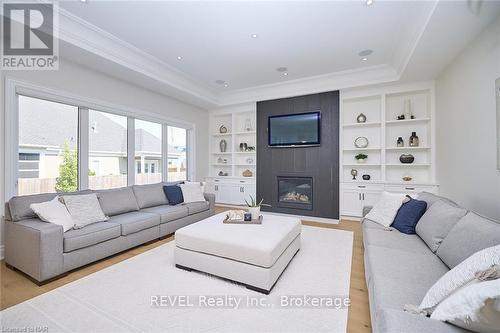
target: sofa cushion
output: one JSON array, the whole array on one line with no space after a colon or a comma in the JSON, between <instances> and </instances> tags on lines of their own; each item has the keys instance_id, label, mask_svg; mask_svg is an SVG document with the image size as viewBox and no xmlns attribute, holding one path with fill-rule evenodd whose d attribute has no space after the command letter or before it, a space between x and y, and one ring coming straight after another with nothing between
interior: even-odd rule
<instances>
[{"instance_id":1,"label":"sofa cushion","mask_svg":"<svg viewBox=\"0 0 500 333\"><path fill-rule=\"evenodd\" d=\"M183 202L184 201L182 191L179 185L169 185L169 186L165 186L164 185L163 190L167 198L170 205L177 205Z\"/></svg>"},{"instance_id":2,"label":"sofa cushion","mask_svg":"<svg viewBox=\"0 0 500 333\"><path fill-rule=\"evenodd\" d=\"M366 246L371 245L383 247L414 253L426 254L429 250L426 244L416 235L410 235L399 232L397 229L385 230L374 228L363 228L363 241Z\"/></svg>"},{"instance_id":3,"label":"sofa cushion","mask_svg":"<svg viewBox=\"0 0 500 333\"><path fill-rule=\"evenodd\" d=\"M132 188L138 204L139 208L147 208L149 207L168 204L167 198L163 190L163 183L158 183L156 184L138 185L134 185Z\"/></svg>"},{"instance_id":4,"label":"sofa cushion","mask_svg":"<svg viewBox=\"0 0 500 333\"><path fill-rule=\"evenodd\" d=\"M37 218L36 214L33 211L29 206L33 203L40 203L49 201L55 198L56 196L69 195L88 194L93 192L89 190L84 190L80 191L68 193L48 193L29 195L12 197L9 201L8 206L11 220L15 222L26 219Z\"/></svg>"},{"instance_id":5,"label":"sofa cushion","mask_svg":"<svg viewBox=\"0 0 500 333\"><path fill-rule=\"evenodd\" d=\"M392 228L390 227L385 227L371 220L365 218L361 220L362 226L363 229L367 228L383 230L392 230Z\"/></svg>"},{"instance_id":6,"label":"sofa cushion","mask_svg":"<svg viewBox=\"0 0 500 333\"><path fill-rule=\"evenodd\" d=\"M500 224L492 220L482 217L475 213L469 212L454 226L442 243L437 252L438 255L448 267L452 268L476 252L489 247L500 244Z\"/></svg>"},{"instance_id":7,"label":"sofa cushion","mask_svg":"<svg viewBox=\"0 0 500 333\"><path fill-rule=\"evenodd\" d=\"M191 215L208 210L209 208L209 202L205 201L200 201L202 202L193 202L182 204L188 208L188 214Z\"/></svg>"},{"instance_id":8,"label":"sofa cushion","mask_svg":"<svg viewBox=\"0 0 500 333\"><path fill-rule=\"evenodd\" d=\"M422 316L413 314L399 310L389 309L383 309L378 311L376 317L377 317L375 325L373 328L373 333L400 333L402 332L409 333L438 332L443 333L471 332L446 323Z\"/></svg>"},{"instance_id":9,"label":"sofa cushion","mask_svg":"<svg viewBox=\"0 0 500 333\"><path fill-rule=\"evenodd\" d=\"M455 206L458 206L455 202L447 198L433 194L433 193L426 192L424 191L425 192L420 192L417 197L418 200L426 201L427 205L427 209L436 202L440 200L446 201L448 203Z\"/></svg>"},{"instance_id":10,"label":"sofa cushion","mask_svg":"<svg viewBox=\"0 0 500 333\"><path fill-rule=\"evenodd\" d=\"M425 212L427 207L427 203L425 201L414 199L409 196L406 197L410 200L402 204L397 214L392 225L391 226L396 229L403 233L408 234L416 234L415 228L418 222L422 216Z\"/></svg>"},{"instance_id":11,"label":"sofa cushion","mask_svg":"<svg viewBox=\"0 0 500 333\"><path fill-rule=\"evenodd\" d=\"M162 223L166 223L175 220L188 216L188 209L186 206L182 205L173 206L169 205L164 205L160 206L146 208L140 211L152 213L159 215Z\"/></svg>"},{"instance_id":12,"label":"sofa cushion","mask_svg":"<svg viewBox=\"0 0 500 333\"><path fill-rule=\"evenodd\" d=\"M110 218L108 222L121 225L121 235L125 236L134 233L156 226L160 225L160 216L156 214L140 211L142 212L129 212L124 214L116 215Z\"/></svg>"},{"instance_id":13,"label":"sofa cushion","mask_svg":"<svg viewBox=\"0 0 500 333\"><path fill-rule=\"evenodd\" d=\"M120 225L107 222L99 222L91 224L79 229L71 230L63 234L63 248L64 252L69 252L86 247L115 238L119 237L121 233Z\"/></svg>"},{"instance_id":14,"label":"sofa cushion","mask_svg":"<svg viewBox=\"0 0 500 333\"><path fill-rule=\"evenodd\" d=\"M422 284L430 287L450 269L435 255L430 251L423 253L411 253L404 251L383 247L370 245L365 247L365 253L368 269L371 275L370 280L376 275L388 277L397 280L403 280L409 283Z\"/></svg>"},{"instance_id":15,"label":"sofa cushion","mask_svg":"<svg viewBox=\"0 0 500 333\"><path fill-rule=\"evenodd\" d=\"M436 252L444 238L445 238L456 223L467 213L466 209L453 205L444 200L437 201L428 208L426 212L421 218L416 227L416 232L426 243L433 252Z\"/></svg>"},{"instance_id":16,"label":"sofa cushion","mask_svg":"<svg viewBox=\"0 0 500 333\"><path fill-rule=\"evenodd\" d=\"M112 216L122 214L133 211L139 210L139 207L135 198L134 193L131 187L123 187L123 188L104 190L97 191L97 195L102 209L104 213L108 216Z\"/></svg>"}]
</instances>

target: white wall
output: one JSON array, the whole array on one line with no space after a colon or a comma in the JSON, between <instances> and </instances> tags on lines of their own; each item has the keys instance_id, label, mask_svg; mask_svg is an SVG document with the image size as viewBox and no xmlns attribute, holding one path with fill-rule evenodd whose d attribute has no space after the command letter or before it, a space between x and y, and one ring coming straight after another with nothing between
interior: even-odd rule
<instances>
[{"instance_id":1,"label":"white wall","mask_svg":"<svg viewBox=\"0 0 500 333\"><path fill-rule=\"evenodd\" d=\"M151 113L158 113L173 119L193 123L195 127L195 153L195 170L197 179L203 179L208 173L208 166L206 162L208 158L208 111L179 101L157 93L152 92L124 81L119 80L68 61L61 61L59 71L2 71L0 85L1 96L0 135L0 202L5 202L5 174L4 170L5 160L4 134L5 130L5 77L11 78L88 98L107 102ZM0 227L0 244L3 244L3 227L4 205L0 204L0 214L2 221Z\"/></svg>"},{"instance_id":2,"label":"white wall","mask_svg":"<svg viewBox=\"0 0 500 333\"><path fill-rule=\"evenodd\" d=\"M500 16L495 22L479 35L445 70L436 80L437 176L440 187L440 193L481 214L500 221L500 172L496 168L496 116L495 79L500 77Z\"/></svg>"}]
</instances>

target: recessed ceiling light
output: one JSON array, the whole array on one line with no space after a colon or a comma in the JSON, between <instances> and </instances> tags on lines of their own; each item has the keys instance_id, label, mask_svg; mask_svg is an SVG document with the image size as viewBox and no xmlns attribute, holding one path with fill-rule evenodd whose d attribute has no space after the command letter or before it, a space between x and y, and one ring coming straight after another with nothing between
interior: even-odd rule
<instances>
[{"instance_id":1,"label":"recessed ceiling light","mask_svg":"<svg viewBox=\"0 0 500 333\"><path fill-rule=\"evenodd\" d=\"M214 82L217 84L222 85L226 83L224 80L219 79Z\"/></svg>"},{"instance_id":2,"label":"recessed ceiling light","mask_svg":"<svg viewBox=\"0 0 500 333\"><path fill-rule=\"evenodd\" d=\"M225 82L224 87L226 87L227 89L228 85L227 82L226 84Z\"/></svg>"},{"instance_id":3,"label":"recessed ceiling light","mask_svg":"<svg viewBox=\"0 0 500 333\"><path fill-rule=\"evenodd\" d=\"M374 1L375 0L365 0L365 4L366 6L370 6L373 5Z\"/></svg>"},{"instance_id":4,"label":"recessed ceiling light","mask_svg":"<svg viewBox=\"0 0 500 333\"><path fill-rule=\"evenodd\" d=\"M287 70L287 67L278 67L276 70L279 72L287 72L288 68Z\"/></svg>"},{"instance_id":5,"label":"recessed ceiling light","mask_svg":"<svg viewBox=\"0 0 500 333\"><path fill-rule=\"evenodd\" d=\"M364 61L367 61L368 59L369 58L365 57L360 60Z\"/></svg>"},{"instance_id":6,"label":"recessed ceiling light","mask_svg":"<svg viewBox=\"0 0 500 333\"><path fill-rule=\"evenodd\" d=\"M182 60L182 56L177 56L177 60Z\"/></svg>"},{"instance_id":7,"label":"recessed ceiling light","mask_svg":"<svg viewBox=\"0 0 500 333\"><path fill-rule=\"evenodd\" d=\"M86 0L80 0L80 2L85 3L88 1Z\"/></svg>"},{"instance_id":8,"label":"recessed ceiling light","mask_svg":"<svg viewBox=\"0 0 500 333\"><path fill-rule=\"evenodd\" d=\"M254 33L252 35L251 33L251 38L258 38L258 34Z\"/></svg>"},{"instance_id":9,"label":"recessed ceiling light","mask_svg":"<svg viewBox=\"0 0 500 333\"><path fill-rule=\"evenodd\" d=\"M373 50L369 49L365 49L367 50L363 50L358 53L359 56L362 57L366 57L372 54L373 52Z\"/></svg>"},{"instance_id":10,"label":"recessed ceiling light","mask_svg":"<svg viewBox=\"0 0 500 333\"><path fill-rule=\"evenodd\" d=\"M288 75L288 72L283 72L283 75L286 76Z\"/></svg>"}]
</instances>

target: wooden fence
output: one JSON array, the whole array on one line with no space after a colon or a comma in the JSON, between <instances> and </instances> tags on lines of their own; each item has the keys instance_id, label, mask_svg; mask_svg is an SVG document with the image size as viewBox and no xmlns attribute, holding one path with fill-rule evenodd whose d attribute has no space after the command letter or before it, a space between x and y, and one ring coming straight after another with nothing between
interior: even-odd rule
<instances>
[{"instance_id":1,"label":"wooden fence","mask_svg":"<svg viewBox=\"0 0 500 333\"><path fill-rule=\"evenodd\" d=\"M57 182L56 178L20 178L18 181L18 194L21 195L56 192L55 188ZM107 175L105 176L89 176L89 189L103 189L127 186L127 175ZM135 184L145 184L162 182L162 177L161 173L154 173L150 174L136 174ZM179 170L175 168L168 169L168 181L186 180L186 170L184 169Z\"/></svg>"}]
</instances>

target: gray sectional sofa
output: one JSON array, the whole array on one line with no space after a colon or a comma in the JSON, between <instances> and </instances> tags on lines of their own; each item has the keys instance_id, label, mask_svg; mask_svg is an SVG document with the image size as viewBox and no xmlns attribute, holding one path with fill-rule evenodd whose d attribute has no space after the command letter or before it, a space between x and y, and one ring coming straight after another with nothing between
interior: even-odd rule
<instances>
[{"instance_id":1,"label":"gray sectional sofa","mask_svg":"<svg viewBox=\"0 0 500 333\"><path fill-rule=\"evenodd\" d=\"M173 233L180 228L213 215L215 208L215 195L205 194L206 202L198 202L175 205L169 205L163 190L164 183L146 185L138 185L116 189L96 191L102 209L105 215L110 217L108 221L91 224L80 229L73 229L63 233L62 226L41 221L30 208L30 204L52 200L58 194L52 193L12 197L6 205L5 244L5 261L8 266L22 271L40 285L71 270L139 245L152 241ZM93 191L86 190L68 194L85 194Z\"/></svg>"},{"instance_id":2,"label":"gray sectional sofa","mask_svg":"<svg viewBox=\"0 0 500 333\"><path fill-rule=\"evenodd\" d=\"M436 218L432 220L435 224L431 228L446 230L437 250L433 252L420 236L429 240L428 230L419 230L417 223L417 234L412 235L404 234L393 228L386 228L368 219L362 221L364 249L365 272L369 295L371 318L373 332L404 332L408 333L437 332L467 332L453 325L403 311L405 304L419 305L429 288L442 276L452 268L477 251L500 243L500 223L485 218L465 209L465 215L455 221ZM448 199L436 196L429 193L421 193L418 198L427 202L427 211L434 204L441 200L457 207L457 212L460 207ZM432 213L436 217L441 214L435 207ZM370 207L365 207L364 216L369 212Z\"/></svg>"}]
</instances>

